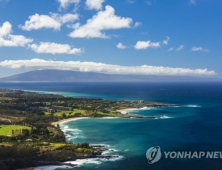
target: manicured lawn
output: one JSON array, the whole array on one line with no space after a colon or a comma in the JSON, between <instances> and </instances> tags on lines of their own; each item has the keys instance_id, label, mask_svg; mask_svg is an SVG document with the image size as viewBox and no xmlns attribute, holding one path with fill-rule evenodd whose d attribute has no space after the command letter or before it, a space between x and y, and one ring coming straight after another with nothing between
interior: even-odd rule
<instances>
[{"instance_id":1,"label":"manicured lawn","mask_svg":"<svg viewBox=\"0 0 222 170\"><path fill-rule=\"evenodd\" d=\"M54 113L55 116L62 117L62 116L64 112L66 116L75 116L76 113L81 113L81 115L85 115L86 110L85 112L85 110L75 109L73 110L75 111L62 111Z\"/></svg>"},{"instance_id":2,"label":"manicured lawn","mask_svg":"<svg viewBox=\"0 0 222 170\"><path fill-rule=\"evenodd\" d=\"M49 145L45 146L41 146L41 148L49 148L56 149L63 146L67 145L67 143L50 143Z\"/></svg>"},{"instance_id":3,"label":"manicured lawn","mask_svg":"<svg viewBox=\"0 0 222 170\"><path fill-rule=\"evenodd\" d=\"M26 126L14 125L0 125L0 137L1 135L4 136L12 136L12 130L18 130L19 131L21 129L26 129L30 130L31 128Z\"/></svg>"},{"instance_id":4,"label":"manicured lawn","mask_svg":"<svg viewBox=\"0 0 222 170\"><path fill-rule=\"evenodd\" d=\"M83 116L86 116L86 111L84 110L79 109L75 109L72 111L61 111L53 113L47 112L43 112L46 114L44 115L49 115L53 114L55 116L62 117L63 113L64 115L64 112L67 117L70 116L76 116L77 113L79 113Z\"/></svg>"},{"instance_id":5,"label":"manicured lawn","mask_svg":"<svg viewBox=\"0 0 222 170\"><path fill-rule=\"evenodd\" d=\"M51 144L48 146L53 147L59 148L57 147L65 146L67 144L65 143L50 143Z\"/></svg>"}]
</instances>

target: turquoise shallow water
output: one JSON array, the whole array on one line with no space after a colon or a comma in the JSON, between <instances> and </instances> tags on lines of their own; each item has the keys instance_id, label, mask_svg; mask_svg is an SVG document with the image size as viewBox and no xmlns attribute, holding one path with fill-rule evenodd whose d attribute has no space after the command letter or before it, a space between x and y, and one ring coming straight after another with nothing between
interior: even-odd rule
<instances>
[{"instance_id":1,"label":"turquoise shallow water","mask_svg":"<svg viewBox=\"0 0 222 170\"><path fill-rule=\"evenodd\" d=\"M197 111L197 108L192 107L187 107L183 108L157 108L149 110L138 111L133 113L140 113L144 115L164 115L162 119L151 120L147 119L125 119L121 118L93 119L84 119L82 120L64 123L61 126L67 136L68 142L79 143L90 141L90 144L104 144L108 150L115 150L108 155L120 155L119 160L111 161L96 160L96 162L92 162L88 161L84 166L81 166L81 168L100 169L117 169L125 169L129 166L134 168L147 169L149 166L145 157L145 153L148 148L152 146L161 146L161 148L165 150L169 150L177 145L182 144L186 141L187 142L194 142L195 138L190 137L187 139L189 135L185 129L181 130L190 121L190 117ZM179 114L175 114L178 112Z\"/></svg>"},{"instance_id":2,"label":"turquoise shallow water","mask_svg":"<svg viewBox=\"0 0 222 170\"><path fill-rule=\"evenodd\" d=\"M158 162L152 165L148 164L146 157L146 151L149 147L156 146L160 146L162 151L222 151L222 83L40 83L36 84L26 83L0 83L1 88L21 89L56 93L71 96L98 97L106 99L113 99L118 100L122 99L129 100L139 100L156 101L171 104L182 105L181 107L151 108L136 110L131 112L135 114L150 115L160 116L160 119L151 120L147 119L126 119L118 118L96 119L84 119L76 121L63 123L61 126L65 133L68 141L75 143L89 142L91 144L102 144L109 150L104 154L111 155L118 155L119 157L113 160L92 159L86 160L79 160L73 163L80 165L73 169L97 169L101 170L108 169L120 169L118 170L133 169L143 170L152 169L222 169L222 159L162 159ZM58 169L67 169L61 167Z\"/></svg>"}]
</instances>

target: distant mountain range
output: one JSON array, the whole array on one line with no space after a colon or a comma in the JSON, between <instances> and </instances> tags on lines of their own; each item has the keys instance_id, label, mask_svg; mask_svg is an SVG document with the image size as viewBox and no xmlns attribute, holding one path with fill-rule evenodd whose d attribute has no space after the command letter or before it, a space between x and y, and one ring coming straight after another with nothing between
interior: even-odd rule
<instances>
[{"instance_id":1,"label":"distant mountain range","mask_svg":"<svg viewBox=\"0 0 222 170\"><path fill-rule=\"evenodd\" d=\"M1 82L10 81L32 82L215 82L219 81L222 82L222 79L213 78L205 77L180 76L166 76L144 75L126 75L108 74L89 72L68 71L64 70L36 70L38 71L34 71L26 72L21 74L17 74L12 76L1 78L0 79Z\"/></svg>"}]
</instances>

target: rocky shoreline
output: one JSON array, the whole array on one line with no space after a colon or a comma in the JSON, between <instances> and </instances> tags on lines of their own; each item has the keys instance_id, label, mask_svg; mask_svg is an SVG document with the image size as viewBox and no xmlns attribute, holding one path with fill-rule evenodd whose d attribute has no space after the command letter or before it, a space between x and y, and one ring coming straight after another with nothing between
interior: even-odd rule
<instances>
[{"instance_id":1,"label":"rocky shoreline","mask_svg":"<svg viewBox=\"0 0 222 170\"><path fill-rule=\"evenodd\" d=\"M66 159L58 161L33 161L32 163L33 167L21 169L17 169L20 170L33 170L38 167L51 166L66 166L73 167L77 166L77 164L67 163L71 161L76 161L78 159L86 159L97 158L109 160L118 158L120 156L112 155L103 155L103 152L107 151L109 149L104 149L105 146L101 145L92 145L93 148L96 149L93 153L87 154L86 154L79 156L70 157Z\"/></svg>"}]
</instances>

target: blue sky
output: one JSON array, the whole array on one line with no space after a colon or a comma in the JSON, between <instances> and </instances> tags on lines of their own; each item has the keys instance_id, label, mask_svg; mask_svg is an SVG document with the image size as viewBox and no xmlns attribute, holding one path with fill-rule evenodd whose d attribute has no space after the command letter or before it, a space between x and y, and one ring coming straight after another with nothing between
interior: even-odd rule
<instances>
[{"instance_id":1,"label":"blue sky","mask_svg":"<svg viewBox=\"0 0 222 170\"><path fill-rule=\"evenodd\" d=\"M0 77L33 70L44 69L56 69L82 71L89 71L105 73L122 74L183 75L218 77L222 77L221 57L222 51L221 45L222 35L222 12L221 8L222 4L222 0L48 0L44 1L40 0L0 0Z\"/></svg>"}]
</instances>

